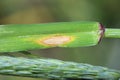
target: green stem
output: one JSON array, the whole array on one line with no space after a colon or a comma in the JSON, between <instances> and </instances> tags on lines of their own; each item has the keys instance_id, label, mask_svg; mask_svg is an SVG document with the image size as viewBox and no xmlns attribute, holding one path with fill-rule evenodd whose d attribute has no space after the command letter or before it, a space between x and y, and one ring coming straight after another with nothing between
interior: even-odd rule
<instances>
[{"instance_id":1,"label":"green stem","mask_svg":"<svg viewBox=\"0 0 120 80\"><path fill-rule=\"evenodd\" d=\"M58 23L53 23L35 24L20 24L4 25L0 25L0 52L7 52L24 51L38 49L42 49L56 47L78 47L93 46L98 44L99 40L101 37L101 33L103 33L103 29L102 26L100 26L99 22L60 22Z\"/></svg>"},{"instance_id":2,"label":"green stem","mask_svg":"<svg viewBox=\"0 0 120 80\"><path fill-rule=\"evenodd\" d=\"M0 56L0 74L5 75L11 75L20 76L29 77L40 78L57 79L89 79L96 80L100 79L111 80L118 80L120 77L120 72L116 70L109 69L104 67L96 66L94 66L87 64L82 63L68 62L63 61L54 59L41 59L37 58L31 59L19 57L16 58L14 57Z\"/></svg>"},{"instance_id":3,"label":"green stem","mask_svg":"<svg viewBox=\"0 0 120 80\"><path fill-rule=\"evenodd\" d=\"M106 28L105 31L105 37L108 38L120 38L120 29L118 29Z\"/></svg>"}]
</instances>

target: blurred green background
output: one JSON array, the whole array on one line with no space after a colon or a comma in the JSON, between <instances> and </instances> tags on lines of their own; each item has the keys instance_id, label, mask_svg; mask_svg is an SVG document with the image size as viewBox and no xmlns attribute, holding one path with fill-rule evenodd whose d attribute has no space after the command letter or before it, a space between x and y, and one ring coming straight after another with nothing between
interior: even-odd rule
<instances>
[{"instance_id":1,"label":"blurred green background","mask_svg":"<svg viewBox=\"0 0 120 80\"><path fill-rule=\"evenodd\" d=\"M0 0L0 23L1 25L6 24L24 24L43 23L55 22L76 21L98 21L102 23L106 27L116 28L120 28L120 0ZM38 50L28 51L37 56L49 58L54 58L63 60L68 61L73 61L82 63L86 63L94 65L104 66L106 67L120 70L120 39L103 39L101 43L98 45L91 47L68 48L54 48L50 49ZM2 76L1 74L0 79L1 80L26 80L39 80L41 79L27 78L20 77L6 76ZM17 56L23 56L27 57L28 56L18 53L11 53L12 55Z\"/></svg>"}]
</instances>

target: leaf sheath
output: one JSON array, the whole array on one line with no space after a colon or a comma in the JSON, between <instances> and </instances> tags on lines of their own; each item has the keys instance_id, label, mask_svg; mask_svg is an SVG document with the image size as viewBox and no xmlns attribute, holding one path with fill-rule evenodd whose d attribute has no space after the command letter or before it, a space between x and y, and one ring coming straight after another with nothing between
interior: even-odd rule
<instances>
[{"instance_id":1,"label":"leaf sheath","mask_svg":"<svg viewBox=\"0 0 120 80\"><path fill-rule=\"evenodd\" d=\"M58 23L54 23L38 24L25 24L17 25L19 24L9 25L1 25L0 28L0 52L8 52L23 51L28 50L39 49L55 47L79 47L92 46L98 44L103 34L102 34L104 30L98 22L62 22Z\"/></svg>"}]
</instances>

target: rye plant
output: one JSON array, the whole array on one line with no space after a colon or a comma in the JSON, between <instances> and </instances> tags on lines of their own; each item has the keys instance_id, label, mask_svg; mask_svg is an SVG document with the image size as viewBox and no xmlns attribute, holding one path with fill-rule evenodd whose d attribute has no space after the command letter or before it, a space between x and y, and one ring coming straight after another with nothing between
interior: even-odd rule
<instances>
[{"instance_id":1,"label":"rye plant","mask_svg":"<svg viewBox=\"0 0 120 80\"><path fill-rule=\"evenodd\" d=\"M102 38L120 38L120 29L105 28L103 25L98 22L60 22L58 23L54 23L34 24L16 24L4 25L0 25L0 52L11 52L24 51L31 50L48 48L55 47L63 47L67 48L72 47L81 47L92 46L96 45L102 41ZM37 58L31 59L16 57L18 58L13 57L1 56L0 59L0 74L11 75L21 76L32 77L37 77L53 79L89 79L87 80L95 79L118 80L120 77L120 71L110 69L98 66L94 66L86 64L80 63L70 62L66 62L58 60L50 59L41 59Z\"/></svg>"}]
</instances>

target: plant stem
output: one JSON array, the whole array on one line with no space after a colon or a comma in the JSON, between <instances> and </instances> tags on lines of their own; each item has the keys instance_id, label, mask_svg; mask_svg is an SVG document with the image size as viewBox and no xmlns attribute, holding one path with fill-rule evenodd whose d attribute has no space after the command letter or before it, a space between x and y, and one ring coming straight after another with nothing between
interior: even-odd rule
<instances>
[{"instance_id":1,"label":"plant stem","mask_svg":"<svg viewBox=\"0 0 120 80\"><path fill-rule=\"evenodd\" d=\"M0 52L9 52L24 51L38 49L42 49L56 47L79 47L92 46L97 45L101 37L101 33L103 32L103 29L99 22L61 22L57 23L53 23L35 24L20 24L4 25L0 25Z\"/></svg>"},{"instance_id":2,"label":"plant stem","mask_svg":"<svg viewBox=\"0 0 120 80\"><path fill-rule=\"evenodd\" d=\"M105 36L103 37L110 38L120 38L120 29L107 28L105 30Z\"/></svg>"},{"instance_id":3,"label":"plant stem","mask_svg":"<svg viewBox=\"0 0 120 80\"><path fill-rule=\"evenodd\" d=\"M120 77L120 72L116 70L109 69L104 67L97 66L93 66L88 64L79 63L71 62L67 62L59 60L53 59L41 59L37 58L31 59L19 57L16 58L14 57L0 56L0 74L7 75L23 76L26 77L43 78L54 79L87 79L91 80L95 79L96 80L100 79L111 80L118 80Z\"/></svg>"}]
</instances>

